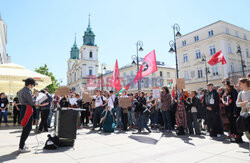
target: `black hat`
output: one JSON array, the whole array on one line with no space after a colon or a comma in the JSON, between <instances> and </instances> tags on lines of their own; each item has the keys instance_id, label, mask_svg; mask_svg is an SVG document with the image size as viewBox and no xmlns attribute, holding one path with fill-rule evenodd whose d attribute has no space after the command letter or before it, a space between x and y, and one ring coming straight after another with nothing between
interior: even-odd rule
<instances>
[{"instance_id":1,"label":"black hat","mask_svg":"<svg viewBox=\"0 0 250 163\"><path fill-rule=\"evenodd\" d=\"M26 86L31 85L29 84L34 85L38 85L38 83L36 83L34 79L30 78L28 78L24 80Z\"/></svg>"}]
</instances>

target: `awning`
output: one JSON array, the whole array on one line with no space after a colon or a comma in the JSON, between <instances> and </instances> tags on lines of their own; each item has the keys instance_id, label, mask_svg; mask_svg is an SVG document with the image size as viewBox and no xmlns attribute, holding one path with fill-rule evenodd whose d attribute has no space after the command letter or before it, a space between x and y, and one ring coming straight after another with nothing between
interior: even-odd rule
<instances>
[{"instance_id":1,"label":"awning","mask_svg":"<svg viewBox=\"0 0 250 163\"><path fill-rule=\"evenodd\" d=\"M25 86L23 80L30 77L31 78L35 79L38 84L35 88L35 89L39 90L44 88L52 83L51 80L51 78L45 75L29 70L24 67L23 66L12 63L9 63L5 64L0 64L0 92L3 92L7 94L7 95L11 95L15 96L18 91Z\"/></svg>"}]
</instances>

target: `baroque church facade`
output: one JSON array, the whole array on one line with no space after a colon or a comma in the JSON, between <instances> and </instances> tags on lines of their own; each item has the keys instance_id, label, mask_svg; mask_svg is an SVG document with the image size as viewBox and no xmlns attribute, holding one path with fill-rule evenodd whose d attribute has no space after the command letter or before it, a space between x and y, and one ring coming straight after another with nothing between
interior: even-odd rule
<instances>
[{"instance_id":1,"label":"baroque church facade","mask_svg":"<svg viewBox=\"0 0 250 163\"><path fill-rule=\"evenodd\" d=\"M89 19L88 26L85 32L84 31L83 41L83 45L79 48L81 49L78 48L76 42L76 37L72 48L71 49L70 53L70 57L68 61L67 82L68 87L73 91L77 93L81 93L92 88L87 88L87 77L90 76L97 76L98 74L98 47L95 43L95 35L91 28L90 23L90 17Z\"/></svg>"}]
</instances>

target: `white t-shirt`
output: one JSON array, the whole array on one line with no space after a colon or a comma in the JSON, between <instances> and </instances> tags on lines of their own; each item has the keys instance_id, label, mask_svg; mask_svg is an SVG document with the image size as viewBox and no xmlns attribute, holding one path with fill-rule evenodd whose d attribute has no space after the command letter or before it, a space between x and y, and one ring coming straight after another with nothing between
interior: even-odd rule
<instances>
[{"instance_id":1,"label":"white t-shirt","mask_svg":"<svg viewBox=\"0 0 250 163\"><path fill-rule=\"evenodd\" d=\"M103 96L96 96L95 99L95 107L98 107L104 104L106 100L107 99ZM102 100L103 98L103 102ZM102 98L101 99L101 97L102 97Z\"/></svg>"},{"instance_id":2,"label":"white t-shirt","mask_svg":"<svg viewBox=\"0 0 250 163\"><path fill-rule=\"evenodd\" d=\"M109 97L108 101L108 105L110 109L114 108L115 95L113 95Z\"/></svg>"},{"instance_id":3,"label":"white t-shirt","mask_svg":"<svg viewBox=\"0 0 250 163\"><path fill-rule=\"evenodd\" d=\"M73 97L75 98L70 98L69 101L70 105L77 105L77 98Z\"/></svg>"}]
</instances>

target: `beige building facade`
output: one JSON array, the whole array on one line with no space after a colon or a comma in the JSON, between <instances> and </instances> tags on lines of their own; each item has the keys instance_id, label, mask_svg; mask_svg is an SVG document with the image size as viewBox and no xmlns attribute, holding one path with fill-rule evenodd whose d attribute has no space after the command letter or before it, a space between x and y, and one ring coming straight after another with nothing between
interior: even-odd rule
<instances>
[{"instance_id":1,"label":"beige building facade","mask_svg":"<svg viewBox=\"0 0 250 163\"><path fill-rule=\"evenodd\" d=\"M227 62L227 64L222 65L221 63L211 66L207 63L208 71L208 82L211 82L215 85L220 86L222 85L221 80L224 78L230 78L235 84L238 78L243 76L242 69L243 64L244 68L245 75L250 73L250 31L223 21L218 21L214 23L189 33L180 37L176 41L178 62L179 68L179 77L185 79L186 89L190 91L193 90L198 90L206 87L206 74L205 63L210 59L212 55L221 50ZM240 45L243 63L242 65L241 58L241 55L237 54L237 46Z\"/></svg>"},{"instance_id":2,"label":"beige building facade","mask_svg":"<svg viewBox=\"0 0 250 163\"><path fill-rule=\"evenodd\" d=\"M167 86L172 85L170 87L171 90L174 84L170 85L171 81L172 80L175 84L176 73L176 69L168 66L166 66L163 64L159 65L157 65L158 70L152 74L145 77L141 80L141 90L149 93L152 89L154 87L158 87L160 88L164 86ZM126 86L128 83L132 82L135 77L137 73L137 66L133 64L129 65L127 65L120 68L119 69L120 77L120 81L122 85L122 87ZM110 87L110 81L112 77L113 71L112 71L105 73L103 76L103 89L101 86L100 89L107 90L114 90L114 88ZM129 89L128 92L137 92L138 88L138 84L132 84Z\"/></svg>"}]
</instances>

